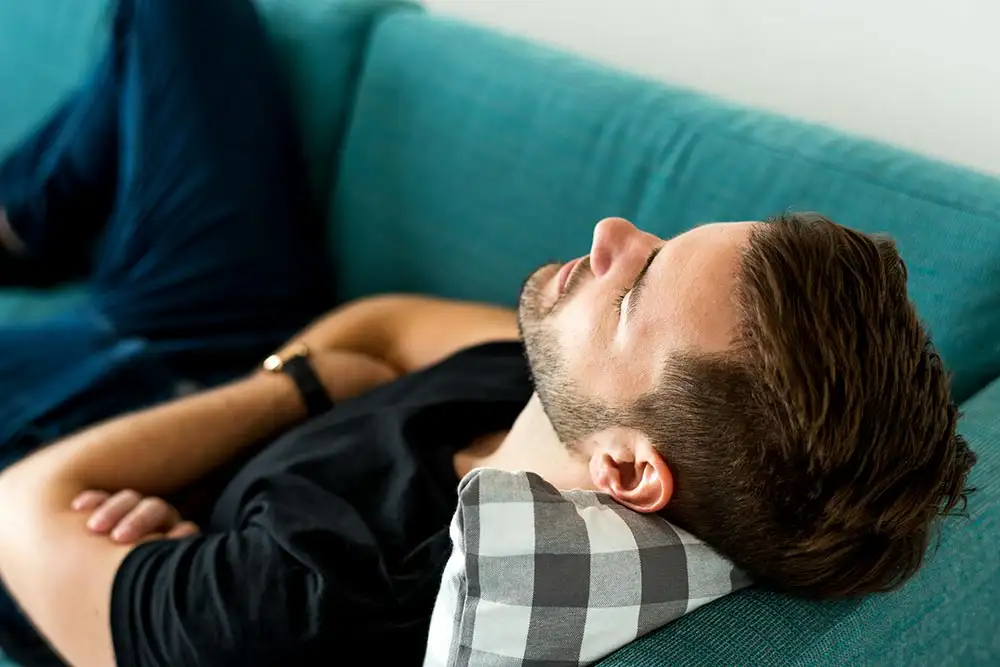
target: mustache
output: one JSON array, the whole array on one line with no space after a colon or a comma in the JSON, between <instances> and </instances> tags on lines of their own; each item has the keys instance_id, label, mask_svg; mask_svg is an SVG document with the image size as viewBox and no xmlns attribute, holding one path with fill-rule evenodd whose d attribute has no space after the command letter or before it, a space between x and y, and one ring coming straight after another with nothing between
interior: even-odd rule
<instances>
[{"instance_id":1,"label":"mustache","mask_svg":"<svg viewBox=\"0 0 1000 667\"><path fill-rule=\"evenodd\" d=\"M584 281L587 275L591 273L590 254L581 259L573 269L567 279L563 293L558 300L561 301L571 296Z\"/></svg>"},{"instance_id":2,"label":"mustache","mask_svg":"<svg viewBox=\"0 0 1000 667\"><path fill-rule=\"evenodd\" d=\"M558 310L564 303L585 281L587 274L591 272L590 254L581 259L571 272L563 289L563 293L548 305L543 304L541 275L544 269L550 267L559 267L558 263L554 262L545 264L527 277L522 285L518 301L517 317L519 329L522 339L527 338L526 333L530 326L541 321Z\"/></svg>"}]
</instances>

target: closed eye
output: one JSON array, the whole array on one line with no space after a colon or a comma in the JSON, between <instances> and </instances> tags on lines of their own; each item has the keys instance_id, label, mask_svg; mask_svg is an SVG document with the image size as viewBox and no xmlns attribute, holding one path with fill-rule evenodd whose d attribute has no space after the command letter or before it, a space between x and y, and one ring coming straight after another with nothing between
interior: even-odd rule
<instances>
[{"instance_id":1,"label":"closed eye","mask_svg":"<svg viewBox=\"0 0 1000 667\"><path fill-rule=\"evenodd\" d=\"M621 316L621 310L622 304L625 298L628 294L632 288L628 288L623 290L615 297L614 304L615 311Z\"/></svg>"},{"instance_id":2,"label":"closed eye","mask_svg":"<svg viewBox=\"0 0 1000 667\"><path fill-rule=\"evenodd\" d=\"M630 319L636 314L640 300L640 296L646 284L646 279L648 272L659 253L665 245L661 244L654 249L649 255L643 267L638 274L632 286L623 293L622 300L624 300L625 296L630 294L628 307L626 315Z\"/></svg>"}]
</instances>

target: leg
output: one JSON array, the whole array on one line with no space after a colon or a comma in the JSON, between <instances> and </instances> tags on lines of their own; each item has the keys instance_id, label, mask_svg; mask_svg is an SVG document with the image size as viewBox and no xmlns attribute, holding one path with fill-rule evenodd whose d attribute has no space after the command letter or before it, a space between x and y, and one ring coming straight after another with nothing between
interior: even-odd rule
<instances>
[{"instance_id":1,"label":"leg","mask_svg":"<svg viewBox=\"0 0 1000 667\"><path fill-rule=\"evenodd\" d=\"M118 196L108 227L94 282L99 306L122 335L137 335L161 343L175 353L239 348L254 358L286 338L326 305L318 227L308 208L307 181L289 101L261 22L249 0L121 0L122 70Z\"/></svg>"},{"instance_id":2,"label":"leg","mask_svg":"<svg viewBox=\"0 0 1000 667\"><path fill-rule=\"evenodd\" d=\"M103 57L87 81L69 96L42 125L0 162L0 222L5 236L0 246L0 284L48 285L87 271L91 244L110 214L117 172L117 54L112 50ZM68 321L35 326L0 327L0 377L6 385L0 397L0 470L61 431L56 420L41 418L99 374L113 346L106 330L96 321L79 320L76 324ZM58 661L21 615L0 586L0 643L13 658ZM112 401L66 405L65 410L77 410L65 423L96 421L106 415Z\"/></svg>"},{"instance_id":3,"label":"leg","mask_svg":"<svg viewBox=\"0 0 1000 667\"><path fill-rule=\"evenodd\" d=\"M174 392L180 374L207 382L224 379L284 340L326 305L318 231L307 211L306 179L285 92L273 64L264 32L249 0L120 0L113 47L118 83L115 100L114 196L93 278L95 312L79 311L36 327L0 328L0 378L11 390L0 393L0 469L38 446L109 416L164 400ZM27 229L27 216L14 207L18 232ZM13 612L1 621L9 627L24 623Z\"/></svg>"},{"instance_id":4,"label":"leg","mask_svg":"<svg viewBox=\"0 0 1000 667\"><path fill-rule=\"evenodd\" d=\"M112 51L105 55L84 85L70 95L39 129L0 162L0 247L0 284L49 284L86 271L90 246L110 213L116 177L117 141L117 55Z\"/></svg>"}]
</instances>

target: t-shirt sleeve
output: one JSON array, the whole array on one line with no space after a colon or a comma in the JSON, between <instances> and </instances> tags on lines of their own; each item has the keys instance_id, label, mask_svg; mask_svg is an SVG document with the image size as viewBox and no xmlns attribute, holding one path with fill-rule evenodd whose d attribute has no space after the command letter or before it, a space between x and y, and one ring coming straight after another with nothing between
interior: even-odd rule
<instances>
[{"instance_id":1,"label":"t-shirt sleeve","mask_svg":"<svg viewBox=\"0 0 1000 667\"><path fill-rule=\"evenodd\" d=\"M325 610L338 609L337 598L342 595L337 582L319 574L283 549L264 529L253 527L238 531L147 543L134 549L123 562L116 575L111 599L111 628L118 667L156 667L238 665L306 664L302 657L337 638L329 636L330 625L323 622Z\"/></svg>"}]
</instances>

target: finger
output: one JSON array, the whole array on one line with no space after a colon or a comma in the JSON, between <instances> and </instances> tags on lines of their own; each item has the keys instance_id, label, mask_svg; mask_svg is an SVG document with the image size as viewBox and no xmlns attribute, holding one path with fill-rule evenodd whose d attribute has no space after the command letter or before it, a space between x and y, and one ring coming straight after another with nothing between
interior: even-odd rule
<instances>
[{"instance_id":1,"label":"finger","mask_svg":"<svg viewBox=\"0 0 1000 667\"><path fill-rule=\"evenodd\" d=\"M106 533L116 526L123 518L137 506L142 499L141 495L131 490L124 490L115 494L108 499L92 514L87 523L87 527L94 532Z\"/></svg>"},{"instance_id":2,"label":"finger","mask_svg":"<svg viewBox=\"0 0 1000 667\"><path fill-rule=\"evenodd\" d=\"M180 521L180 516L176 509L164 500L154 497L148 497L141 500L134 509L119 522L111 532L111 538L116 541L125 543L134 541L147 535L164 529L171 528Z\"/></svg>"},{"instance_id":3,"label":"finger","mask_svg":"<svg viewBox=\"0 0 1000 667\"><path fill-rule=\"evenodd\" d=\"M174 526L165 536L169 539L178 539L194 535L200 533L200 528L195 523L188 521L181 521Z\"/></svg>"},{"instance_id":4,"label":"finger","mask_svg":"<svg viewBox=\"0 0 1000 667\"><path fill-rule=\"evenodd\" d=\"M72 509L78 511L91 511L96 509L102 505L110 496L107 492L95 490L90 490L83 492L74 499L71 505Z\"/></svg>"}]
</instances>

